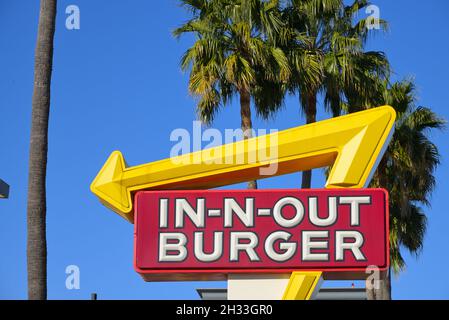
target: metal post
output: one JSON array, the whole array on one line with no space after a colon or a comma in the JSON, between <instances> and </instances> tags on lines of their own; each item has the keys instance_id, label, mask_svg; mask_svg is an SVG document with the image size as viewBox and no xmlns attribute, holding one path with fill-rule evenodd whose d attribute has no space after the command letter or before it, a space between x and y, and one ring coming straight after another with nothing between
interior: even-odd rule
<instances>
[{"instance_id":1,"label":"metal post","mask_svg":"<svg viewBox=\"0 0 449 320\"><path fill-rule=\"evenodd\" d=\"M3 198L8 198L9 194L9 185L4 182L4 181L0 179L0 199Z\"/></svg>"}]
</instances>

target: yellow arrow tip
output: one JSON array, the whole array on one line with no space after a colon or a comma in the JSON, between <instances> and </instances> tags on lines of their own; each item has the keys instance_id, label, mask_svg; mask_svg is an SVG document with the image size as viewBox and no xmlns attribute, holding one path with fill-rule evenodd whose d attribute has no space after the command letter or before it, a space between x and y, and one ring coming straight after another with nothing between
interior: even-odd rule
<instances>
[{"instance_id":1,"label":"yellow arrow tip","mask_svg":"<svg viewBox=\"0 0 449 320\"><path fill-rule=\"evenodd\" d=\"M383 106L376 108L372 108L375 109L382 110L387 113L389 114L391 120L389 120L393 122L396 120L397 115L396 111L392 106L388 105L383 105Z\"/></svg>"},{"instance_id":2,"label":"yellow arrow tip","mask_svg":"<svg viewBox=\"0 0 449 320\"><path fill-rule=\"evenodd\" d=\"M348 123L353 123L360 124L357 131L351 133L351 140L345 141L345 143L339 151L339 155L336 160L330 173L326 184L326 188L352 187L361 188L367 187L376 169L379 162L383 156L393 135L396 116L396 112L393 107L386 105L385 106L374 108L359 112L349 114L340 118L341 119L345 118Z\"/></svg>"},{"instance_id":3,"label":"yellow arrow tip","mask_svg":"<svg viewBox=\"0 0 449 320\"><path fill-rule=\"evenodd\" d=\"M118 151L114 151L109 157L93 181L90 187L91 191L99 198L101 202L131 222L133 221L132 215L130 213L132 209L132 201L130 195L127 191L126 187L121 183L123 172L126 168L125 162L122 154Z\"/></svg>"}]
</instances>

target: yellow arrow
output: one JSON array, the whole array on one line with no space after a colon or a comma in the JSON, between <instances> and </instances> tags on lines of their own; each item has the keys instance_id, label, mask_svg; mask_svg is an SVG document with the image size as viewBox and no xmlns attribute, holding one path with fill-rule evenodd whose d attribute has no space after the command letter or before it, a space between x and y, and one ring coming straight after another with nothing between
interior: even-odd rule
<instances>
[{"instance_id":1,"label":"yellow arrow","mask_svg":"<svg viewBox=\"0 0 449 320\"><path fill-rule=\"evenodd\" d=\"M117 151L113 152L91 184L91 191L107 206L133 223L133 214L132 193L139 190L198 189L212 188L267 177L267 173L262 170L268 166L277 166L276 172L270 172L271 176L333 165L325 187L364 187L370 180L370 176L374 171L391 136L396 114L393 108L384 106L274 133L207 149L134 167L127 167L121 153ZM255 153L259 158L254 159Z\"/></svg>"},{"instance_id":2,"label":"yellow arrow","mask_svg":"<svg viewBox=\"0 0 449 320\"><path fill-rule=\"evenodd\" d=\"M292 272L289 282L283 296L282 300L310 300L315 292L319 289L319 285L322 274L323 273L319 271L315 272L311 271L300 271L296 272Z\"/></svg>"}]
</instances>

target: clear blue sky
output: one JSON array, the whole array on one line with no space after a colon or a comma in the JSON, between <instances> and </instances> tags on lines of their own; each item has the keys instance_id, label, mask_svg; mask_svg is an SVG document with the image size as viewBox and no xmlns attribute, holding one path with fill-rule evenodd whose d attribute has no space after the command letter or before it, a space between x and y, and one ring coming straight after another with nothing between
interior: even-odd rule
<instances>
[{"instance_id":1,"label":"clear blue sky","mask_svg":"<svg viewBox=\"0 0 449 320\"><path fill-rule=\"evenodd\" d=\"M176 0L150 1L145 0L119 1L59 0L55 41L48 157L48 295L50 299L87 299L91 292L97 292L100 298L123 299L185 299L198 298L193 288L225 286L225 282L183 283L145 283L132 268L133 240L133 226L102 206L89 190L89 185L112 150L121 150L129 164L135 165L168 157L173 144L168 137L174 128L191 128L194 118L194 102L187 92L187 76L180 71L178 59L191 42L189 38L179 41L172 38L170 31L188 18ZM11 185L10 200L0 200L0 299L26 299L26 207L27 175L34 54L38 16L38 1L18 0L0 0L0 177ZM380 7L381 17L391 22L388 35L377 35L369 47L386 52L394 69L396 79L415 76L421 105L429 106L449 120L448 92L449 56L449 2L445 0L419 1L372 1ZM417 258L405 254L408 267L393 283L393 297L398 299L449 298L449 275L445 270L448 264L449 220L447 201L449 194L449 140L446 133L435 132L431 138L438 144L443 158L437 173L437 186L432 201L432 208L426 209L429 222L423 253ZM292 97L275 120L267 122L256 120L255 127L285 129L305 122L300 115L296 98ZM220 113L214 126L219 129L239 127L239 111L235 102ZM299 186L299 173L260 181L261 188L293 188ZM72 3L78 5L81 11L81 30L70 31L65 28L65 8ZM72 264L79 265L81 272L81 290L65 289L65 267ZM323 186L323 176L319 172L315 175L314 186ZM320 119L328 118L327 114L319 114Z\"/></svg>"}]
</instances>

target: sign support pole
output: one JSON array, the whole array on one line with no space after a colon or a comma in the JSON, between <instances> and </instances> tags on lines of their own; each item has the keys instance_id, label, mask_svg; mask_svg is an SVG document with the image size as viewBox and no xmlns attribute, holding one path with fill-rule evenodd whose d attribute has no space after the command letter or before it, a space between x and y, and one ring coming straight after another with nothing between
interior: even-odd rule
<instances>
[{"instance_id":1,"label":"sign support pole","mask_svg":"<svg viewBox=\"0 0 449 320\"><path fill-rule=\"evenodd\" d=\"M227 284L228 300L281 300L285 290L290 281L290 273L283 273L281 274L229 274L228 277Z\"/></svg>"},{"instance_id":2,"label":"sign support pole","mask_svg":"<svg viewBox=\"0 0 449 320\"><path fill-rule=\"evenodd\" d=\"M322 283L322 272L318 271L316 272L312 271L308 272L307 271L303 272L294 272L292 273L288 284L283 296L282 300L310 300L317 294Z\"/></svg>"},{"instance_id":3,"label":"sign support pole","mask_svg":"<svg viewBox=\"0 0 449 320\"><path fill-rule=\"evenodd\" d=\"M322 283L322 272L318 271L302 271L298 272L277 274L230 274L228 277L228 284L227 288L228 296L228 300L305 300L311 300L319 290Z\"/></svg>"}]
</instances>

